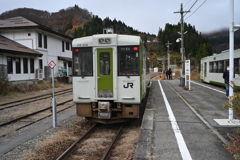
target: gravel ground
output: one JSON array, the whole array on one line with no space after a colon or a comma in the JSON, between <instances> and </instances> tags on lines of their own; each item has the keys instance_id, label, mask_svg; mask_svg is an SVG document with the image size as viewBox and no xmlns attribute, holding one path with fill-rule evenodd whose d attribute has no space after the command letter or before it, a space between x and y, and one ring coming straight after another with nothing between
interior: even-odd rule
<instances>
[{"instance_id":1,"label":"gravel ground","mask_svg":"<svg viewBox=\"0 0 240 160\"><path fill-rule=\"evenodd\" d=\"M55 133L73 126L74 125L72 124L82 119L78 117L74 114L74 115L70 117L71 118L65 120L55 128L51 128L41 133L41 134L17 147L4 155L0 155L0 159L3 160L12 160L24 158L23 157L24 154L31 152L36 148L35 146L37 142L43 141L47 138ZM5 143L17 137L25 134L43 124L48 122L52 122L52 117L48 118L40 121L34 124L14 132L6 136L0 138L0 145ZM20 93L14 93L9 96L0 96L0 101L3 103L26 98L48 93L51 94L52 90L53 89L50 89L46 90L27 93L23 93L19 94ZM66 114L72 111L75 111L75 106L57 114L59 115L56 116L62 116L60 115ZM55 88L55 92L63 89L71 88L73 86L69 85L64 85L64 86L57 88ZM66 99L69 99L69 96L67 96ZM61 99L62 101L62 96Z\"/></svg>"},{"instance_id":2,"label":"gravel ground","mask_svg":"<svg viewBox=\"0 0 240 160\"><path fill-rule=\"evenodd\" d=\"M6 155L1 155L0 158L2 160L11 160L26 159L26 157L24 157L26 154L36 150L36 144L40 142L44 141L52 135L63 130L65 130L73 126L74 123L80 120L81 120L81 118L76 116L77 115L74 115L69 118L65 120L55 128L51 127L50 129L46 130L39 135L32 139L28 141L17 147L11 151L5 154ZM36 128L40 125L49 121L52 121L52 117L49 117L49 118L27 127L23 129L18 131L17 133L10 137L5 137L1 139L1 142L7 141L20 135L22 135L31 130ZM72 108L65 111L64 112L66 113L72 110L75 110L75 108ZM58 116L60 116L65 113L60 113L62 114L58 114Z\"/></svg>"},{"instance_id":3,"label":"gravel ground","mask_svg":"<svg viewBox=\"0 0 240 160\"><path fill-rule=\"evenodd\" d=\"M29 158L32 157L36 157L36 154L38 154L39 145L41 145L48 142L49 141L55 141L51 139L53 135L55 135L59 133L61 133L61 131L66 131L74 126L75 123L85 123L85 122L82 118L75 115L75 106L57 114L58 118L62 115L67 114L70 112L74 113L70 118L66 119L60 124L55 128L51 127L50 128L50 129L45 130L41 133L35 137L29 140L18 146L4 155L0 155L0 160L14 160L37 159L52 159L50 158ZM123 149L115 151L114 150L113 156L116 160L117 158L122 156L129 157L129 156L132 158L123 158L126 159L133 159L134 154L140 128L138 127L131 127L131 129L130 130L126 132L127 136L126 135L129 147L132 148L129 152L130 153L122 154L125 151L126 147L126 138L122 138L122 143L125 145L120 145L118 146ZM46 123L52 122L52 117L49 117L34 124L19 130L4 137L0 137L0 145L2 145L11 140L19 136L23 136L24 135L30 131L33 130ZM40 94L51 93L51 89L47 90L38 92L31 92L30 95L25 93L26 94L16 95L17 94L11 95L11 98L7 97L6 99L2 97L0 97L0 101L2 99L6 101L12 101L18 99L22 99L28 97L35 96ZM85 124L82 126L80 126L80 130L84 130L85 129ZM44 152L46 152L47 148L45 146ZM134 137L130 138L132 137L128 135L133 135ZM55 91L61 89L59 88L60 89L55 89ZM89 124L86 123L86 125L91 125ZM55 146L57 147L56 143Z\"/></svg>"}]
</instances>

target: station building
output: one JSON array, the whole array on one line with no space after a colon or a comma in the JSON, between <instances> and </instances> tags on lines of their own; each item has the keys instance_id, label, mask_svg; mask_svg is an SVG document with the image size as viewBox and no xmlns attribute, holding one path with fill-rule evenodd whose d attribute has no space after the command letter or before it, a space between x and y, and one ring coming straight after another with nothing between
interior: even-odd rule
<instances>
[{"instance_id":1,"label":"station building","mask_svg":"<svg viewBox=\"0 0 240 160\"><path fill-rule=\"evenodd\" d=\"M49 66L49 62L53 61L56 65L53 70L54 70L54 77L71 77L72 73L72 47L71 45L73 38L64 34L55 31L50 28L34 22L23 17L15 17L2 20L0 20L0 78L8 79L8 81L16 82L23 81L34 81L46 79L50 79L52 76L52 70Z\"/></svg>"}]
</instances>

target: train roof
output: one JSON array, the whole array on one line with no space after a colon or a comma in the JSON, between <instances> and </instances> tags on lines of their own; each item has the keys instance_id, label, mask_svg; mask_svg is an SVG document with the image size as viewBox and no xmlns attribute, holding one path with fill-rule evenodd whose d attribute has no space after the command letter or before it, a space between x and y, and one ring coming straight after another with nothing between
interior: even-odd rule
<instances>
[{"instance_id":1,"label":"train roof","mask_svg":"<svg viewBox=\"0 0 240 160\"><path fill-rule=\"evenodd\" d=\"M217 57L228 56L229 52L229 50L226 50L224 51L219 54L214 54L210 56L204 57L200 60L203 60L208 59L213 57ZM234 57L239 57L240 55L240 49L236 49L235 51L234 49Z\"/></svg>"},{"instance_id":2,"label":"train roof","mask_svg":"<svg viewBox=\"0 0 240 160\"><path fill-rule=\"evenodd\" d=\"M85 37L74 39L72 43L72 47L80 47L97 46L114 46L119 45L117 46L132 45L139 45L141 42L141 37L137 36L129 35L108 34L98 34L96 35Z\"/></svg>"}]
</instances>

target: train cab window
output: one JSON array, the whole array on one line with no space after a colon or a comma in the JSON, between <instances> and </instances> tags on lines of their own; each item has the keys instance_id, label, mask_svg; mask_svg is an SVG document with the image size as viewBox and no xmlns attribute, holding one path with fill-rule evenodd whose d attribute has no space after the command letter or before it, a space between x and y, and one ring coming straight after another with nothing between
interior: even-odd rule
<instances>
[{"instance_id":1,"label":"train cab window","mask_svg":"<svg viewBox=\"0 0 240 160\"><path fill-rule=\"evenodd\" d=\"M73 49L73 76L93 76L93 59L92 48L88 47L90 48L77 48Z\"/></svg>"},{"instance_id":2,"label":"train cab window","mask_svg":"<svg viewBox=\"0 0 240 160\"><path fill-rule=\"evenodd\" d=\"M120 46L122 47L118 47L118 75L120 76L124 76L129 75L138 76L139 74L139 52L138 47L134 47L130 46L124 47Z\"/></svg>"},{"instance_id":3,"label":"train cab window","mask_svg":"<svg viewBox=\"0 0 240 160\"><path fill-rule=\"evenodd\" d=\"M103 75L110 75L110 53L108 52L101 52L100 55L100 74Z\"/></svg>"}]
</instances>

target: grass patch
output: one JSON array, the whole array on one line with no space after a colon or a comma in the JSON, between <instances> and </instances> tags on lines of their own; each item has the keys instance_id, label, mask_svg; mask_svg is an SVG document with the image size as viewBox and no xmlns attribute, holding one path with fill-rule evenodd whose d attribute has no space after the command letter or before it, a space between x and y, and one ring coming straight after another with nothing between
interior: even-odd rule
<instances>
[{"instance_id":1,"label":"grass patch","mask_svg":"<svg viewBox=\"0 0 240 160\"><path fill-rule=\"evenodd\" d=\"M36 83L30 83L32 84L26 83L21 83L13 84L13 83L8 81L8 80L1 79L0 82L0 86L1 90L0 91L0 95L5 96L10 95L14 92L20 93L24 93L34 91L46 90L47 89L52 88L52 81L48 82L41 80ZM60 83L56 83L55 81L54 86L55 88L60 87L64 84Z\"/></svg>"}]
</instances>

